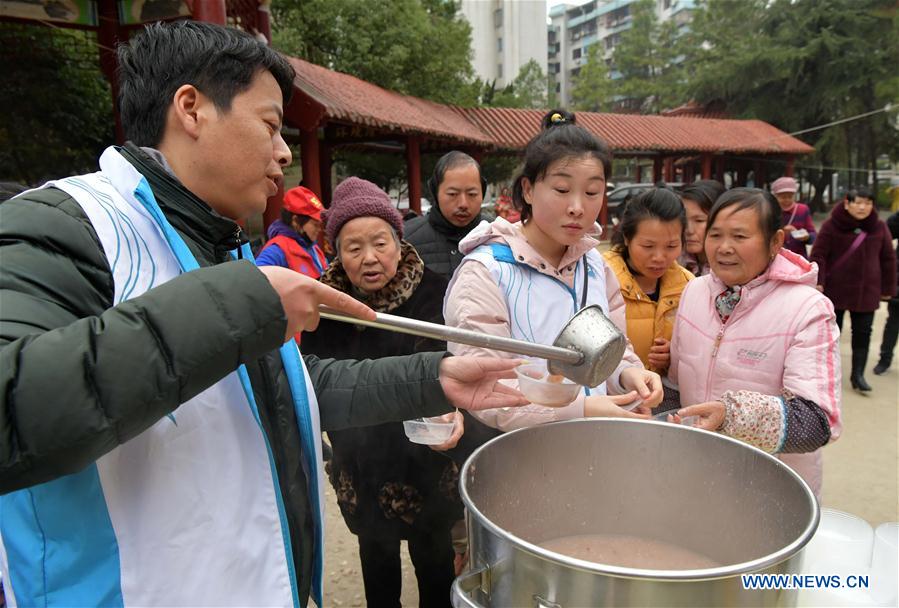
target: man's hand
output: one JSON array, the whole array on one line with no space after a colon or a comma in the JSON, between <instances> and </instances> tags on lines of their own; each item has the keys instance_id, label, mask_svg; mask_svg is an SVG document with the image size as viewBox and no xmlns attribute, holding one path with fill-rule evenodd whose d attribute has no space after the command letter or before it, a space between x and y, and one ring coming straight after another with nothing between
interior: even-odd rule
<instances>
[{"instance_id":1,"label":"man's hand","mask_svg":"<svg viewBox=\"0 0 899 608\"><path fill-rule=\"evenodd\" d=\"M362 319L375 320L375 312L365 305L346 294L325 285L300 273L279 266L263 266L258 269L265 275L272 287L278 294L287 319L287 327L285 335L285 342L301 331L312 331L317 328L319 321L319 304L323 304L345 313Z\"/></svg>"},{"instance_id":2,"label":"man's hand","mask_svg":"<svg viewBox=\"0 0 899 608\"><path fill-rule=\"evenodd\" d=\"M660 376L656 373L637 366L633 366L627 368L622 371L619 377L619 383L624 390L632 391L636 391L639 397L643 400L642 407L654 408L662 401L664 395L663 388Z\"/></svg>"},{"instance_id":3,"label":"man's hand","mask_svg":"<svg viewBox=\"0 0 899 608\"><path fill-rule=\"evenodd\" d=\"M696 425L699 428L711 431L718 431L724 423L725 419L725 404L719 401L712 401L689 406L681 409L677 411L677 415L681 417L694 416L699 416L700 419Z\"/></svg>"},{"instance_id":4,"label":"man's hand","mask_svg":"<svg viewBox=\"0 0 899 608\"><path fill-rule=\"evenodd\" d=\"M473 411L504 407L513 407L527 404L528 400L517 390L497 381L515 378L514 368L522 362L514 359L504 359L491 357L453 356L442 359L439 371L439 379L446 398L457 408Z\"/></svg>"},{"instance_id":5,"label":"man's hand","mask_svg":"<svg viewBox=\"0 0 899 608\"><path fill-rule=\"evenodd\" d=\"M653 343L648 355L648 362L654 369L663 371L668 369L670 362L670 341L663 338L656 338Z\"/></svg>"}]
</instances>

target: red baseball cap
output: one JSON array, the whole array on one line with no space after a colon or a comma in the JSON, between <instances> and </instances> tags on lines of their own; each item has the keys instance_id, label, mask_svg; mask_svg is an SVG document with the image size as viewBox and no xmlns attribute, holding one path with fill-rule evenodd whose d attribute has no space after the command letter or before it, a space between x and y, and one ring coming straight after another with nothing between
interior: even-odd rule
<instances>
[{"instance_id":1,"label":"red baseball cap","mask_svg":"<svg viewBox=\"0 0 899 608\"><path fill-rule=\"evenodd\" d=\"M310 217L321 222L321 213L323 209L323 205L317 196L310 189L300 186L285 191L283 203L283 208L291 213Z\"/></svg>"}]
</instances>

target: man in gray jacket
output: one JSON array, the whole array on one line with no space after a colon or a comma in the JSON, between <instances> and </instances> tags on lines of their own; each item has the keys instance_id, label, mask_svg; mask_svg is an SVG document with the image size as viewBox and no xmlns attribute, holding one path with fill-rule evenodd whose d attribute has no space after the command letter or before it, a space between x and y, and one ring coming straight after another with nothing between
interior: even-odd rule
<instances>
[{"instance_id":1,"label":"man in gray jacket","mask_svg":"<svg viewBox=\"0 0 899 608\"><path fill-rule=\"evenodd\" d=\"M283 58L248 35L231 29L188 21L149 27L120 49L122 120L129 143L104 151L99 172L55 181L0 205L0 395L0 564L8 600L23 605L306 605L310 596L321 606L323 554L320 431L445 413L456 407L473 409L522 405L524 398L496 381L512 375L509 363L434 353L373 361L340 361L301 357L291 336L317 327L319 303L368 319L374 313L348 296L281 267L255 268L237 221L264 209L292 156L280 133L284 105L291 93L293 71Z\"/></svg>"}]
</instances>

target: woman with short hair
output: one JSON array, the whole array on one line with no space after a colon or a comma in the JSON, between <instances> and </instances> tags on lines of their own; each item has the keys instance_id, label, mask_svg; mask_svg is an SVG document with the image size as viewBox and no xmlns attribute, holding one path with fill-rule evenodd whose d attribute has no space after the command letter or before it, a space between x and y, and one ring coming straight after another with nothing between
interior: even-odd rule
<instances>
[{"instance_id":1,"label":"woman with short hair","mask_svg":"<svg viewBox=\"0 0 899 608\"><path fill-rule=\"evenodd\" d=\"M818 288L831 300L836 311L836 322L841 329L845 312L849 311L852 327L852 366L850 381L852 388L862 392L872 391L864 376L868 354L874 314L882 300L889 300L896 292L896 262L891 235L885 223L879 219L871 190L863 189L851 194L844 203L835 205L830 218L823 224L810 259L819 265Z\"/></svg>"},{"instance_id":2,"label":"woman with short hair","mask_svg":"<svg viewBox=\"0 0 899 608\"><path fill-rule=\"evenodd\" d=\"M841 432L839 335L831 302L816 289L817 268L803 257L782 248L781 210L772 194L755 188L735 188L722 195L711 210L704 248L711 267L710 274L690 281L682 294L671 345L670 378L678 383L682 405L679 416L700 416L699 427L745 441L777 456L797 471L820 498L823 476L820 448L838 437Z\"/></svg>"}]
</instances>

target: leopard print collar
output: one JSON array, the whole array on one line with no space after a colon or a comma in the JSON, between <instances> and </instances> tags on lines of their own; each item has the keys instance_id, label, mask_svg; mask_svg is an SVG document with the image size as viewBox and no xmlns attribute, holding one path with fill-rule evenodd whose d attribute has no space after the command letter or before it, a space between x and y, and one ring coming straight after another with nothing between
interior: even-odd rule
<instances>
[{"instance_id":1,"label":"leopard print collar","mask_svg":"<svg viewBox=\"0 0 899 608\"><path fill-rule=\"evenodd\" d=\"M422 279L425 266L414 247L403 240L401 246L401 257L396 274L390 282L377 292L369 294L357 289L350 281L339 259L335 258L321 278L321 282L340 291L349 294L378 312L391 312L406 302L416 290Z\"/></svg>"}]
</instances>

